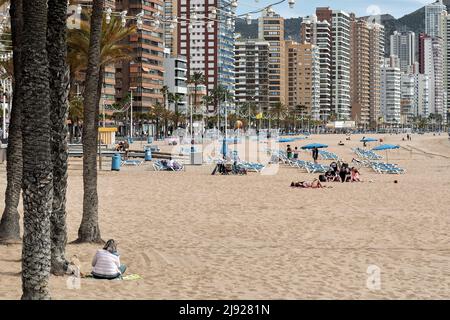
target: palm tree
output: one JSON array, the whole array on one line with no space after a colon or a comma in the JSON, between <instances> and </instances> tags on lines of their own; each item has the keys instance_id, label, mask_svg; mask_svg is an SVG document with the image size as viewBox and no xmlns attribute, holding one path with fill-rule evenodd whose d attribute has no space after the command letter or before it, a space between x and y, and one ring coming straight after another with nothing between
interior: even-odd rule
<instances>
[{"instance_id":1,"label":"palm tree","mask_svg":"<svg viewBox=\"0 0 450 320\"><path fill-rule=\"evenodd\" d=\"M178 108L179 104L183 101L183 95L178 93L169 93L168 96L169 103L173 103L174 107L174 114L173 112L174 120L174 130L178 129L179 120L178 118L180 115Z\"/></svg>"},{"instance_id":2,"label":"palm tree","mask_svg":"<svg viewBox=\"0 0 450 320\"><path fill-rule=\"evenodd\" d=\"M21 85L20 87L22 73L21 58L23 38L23 9L22 0L17 0L12 3L10 8L11 24L11 35L13 50L14 80L13 85L14 85L9 131L7 154L7 185L5 195L5 206L0 224L0 242L14 242L20 240L20 232L18 207L19 203L21 189L23 165L22 158L22 139L21 118L22 102Z\"/></svg>"},{"instance_id":3,"label":"palm tree","mask_svg":"<svg viewBox=\"0 0 450 320\"><path fill-rule=\"evenodd\" d=\"M24 210L24 228L22 258L22 286L23 292L22 299L49 299L48 282L51 264L51 231L50 218L52 210L53 186L53 174L51 150L50 92L49 83L49 66L46 49L47 27L47 0L23 1L23 22L22 71L20 84L22 96L22 104L23 170L23 178L22 182Z\"/></svg>"},{"instance_id":4,"label":"palm tree","mask_svg":"<svg viewBox=\"0 0 450 320\"><path fill-rule=\"evenodd\" d=\"M99 88L102 82L100 77L102 45L102 23L104 0L93 0L91 23L89 30L90 39L87 57L87 62L86 83L83 95L84 105L83 134L83 185L84 189L83 200L83 214L81 224L78 231L78 238L75 242L102 242L98 221L98 204L97 181L97 165L98 123L97 121L99 101L100 97Z\"/></svg>"},{"instance_id":5,"label":"palm tree","mask_svg":"<svg viewBox=\"0 0 450 320\"><path fill-rule=\"evenodd\" d=\"M107 66L114 65L119 62L127 61L132 59L132 47L128 44L124 42L129 36L136 32L136 26L123 27L121 21L118 17L112 16L110 22L106 24L106 18L103 18L101 34L101 44L100 65L98 90L100 94L98 99L100 104L101 93L104 77L105 69ZM72 87L75 88L73 83L79 74L87 69L90 38L90 25L89 21L82 21L79 29L70 29L67 36L68 53L67 57L70 68L70 77L72 81Z\"/></svg>"},{"instance_id":6,"label":"palm tree","mask_svg":"<svg viewBox=\"0 0 450 320\"><path fill-rule=\"evenodd\" d=\"M277 124L279 130L280 128L281 119L282 120L285 118L288 113L288 108L283 103L279 102L278 102L272 106L269 111L269 112L276 121L277 119Z\"/></svg>"},{"instance_id":7,"label":"palm tree","mask_svg":"<svg viewBox=\"0 0 450 320\"><path fill-rule=\"evenodd\" d=\"M169 91L168 86L164 85L161 90L161 92L163 95L163 104L164 108L168 109L169 96L170 92ZM164 124L164 134L166 138L168 134L168 119L165 119Z\"/></svg>"},{"instance_id":8,"label":"palm tree","mask_svg":"<svg viewBox=\"0 0 450 320\"><path fill-rule=\"evenodd\" d=\"M157 102L152 108L150 112L151 117L156 123L156 134L158 139L160 132L160 127L159 125L161 120L164 120L168 115L167 111L163 105L161 103Z\"/></svg>"},{"instance_id":9,"label":"palm tree","mask_svg":"<svg viewBox=\"0 0 450 320\"><path fill-rule=\"evenodd\" d=\"M200 85L205 83L205 80L204 75L200 72L194 72L194 74L188 78L187 83L190 84L194 84L194 107L198 106L197 105L197 98L198 88Z\"/></svg>"},{"instance_id":10,"label":"palm tree","mask_svg":"<svg viewBox=\"0 0 450 320\"><path fill-rule=\"evenodd\" d=\"M83 111L84 113L83 103L82 99L79 97L74 97L69 103L68 121L69 119L70 121L69 140L71 144L73 142L73 138L74 136L79 137L79 126L80 122L83 118Z\"/></svg>"},{"instance_id":11,"label":"palm tree","mask_svg":"<svg viewBox=\"0 0 450 320\"><path fill-rule=\"evenodd\" d=\"M230 92L225 86L221 85L215 87L211 90L210 95L212 98L216 107L218 108L216 109L217 115L217 124L219 130L220 128L220 104L227 101L231 101L232 100L232 96Z\"/></svg>"},{"instance_id":12,"label":"palm tree","mask_svg":"<svg viewBox=\"0 0 450 320\"><path fill-rule=\"evenodd\" d=\"M202 97L203 103L205 110L206 111L202 112L202 121L204 125L204 127L206 127L205 120L205 113L209 112L208 111L208 106L212 104L214 102L214 98L212 96L208 95L205 95Z\"/></svg>"},{"instance_id":13,"label":"palm tree","mask_svg":"<svg viewBox=\"0 0 450 320\"><path fill-rule=\"evenodd\" d=\"M69 69L66 62L67 52L66 38L67 32L67 1L52 0L48 0L48 12L47 49L49 62L50 82L50 97L52 132L53 189L53 201L51 219L51 239L52 243L51 258L51 273L61 275L65 273L68 263L65 258L65 248L67 240L66 221L66 200L68 157L67 132L68 132L67 123L69 84L70 86L69 73Z\"/></svg>"}]
</instances>

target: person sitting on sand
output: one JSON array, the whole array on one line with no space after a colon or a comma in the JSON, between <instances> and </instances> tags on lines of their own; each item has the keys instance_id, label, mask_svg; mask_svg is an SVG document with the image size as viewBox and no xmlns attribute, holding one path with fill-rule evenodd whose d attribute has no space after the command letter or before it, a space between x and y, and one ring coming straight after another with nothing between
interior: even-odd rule
<instances>
[{"instance_id":1,"label":"person sitting on sand","mask_svg":"<svg viewBox=\"0 0 450 320\"><path fill-rule=\"evenodd\" d=\"M359 170L358 172L357 168L353 167L351 169L350 182L362 182L362 179L361 181Z\"/></svg>"},{"instance_id":2,"label":"person sitting on sand","mask_svg":"<svg viewBox=\"0 0 450 320\"><path fill-rule=\"evenodd\" d=\"M344 144L341 140L338 144L340 146L344 146Z\"/></svg>"},{"instance_id":3,"label":"person sitting on sand","mask_svg":"<svg viewBox=\"0 0 450 320\"><path fill-rule=\"evenodd\" d=\"M98 250L95 255L92 262L93 269L92 274L94 278L99 279L109 279L107 280L115 279L122 276L126 270L126 266L120 263L120 260L116 242L112 238L106 242L106 243L103 249Z\"/></svg>"}]
</instances>

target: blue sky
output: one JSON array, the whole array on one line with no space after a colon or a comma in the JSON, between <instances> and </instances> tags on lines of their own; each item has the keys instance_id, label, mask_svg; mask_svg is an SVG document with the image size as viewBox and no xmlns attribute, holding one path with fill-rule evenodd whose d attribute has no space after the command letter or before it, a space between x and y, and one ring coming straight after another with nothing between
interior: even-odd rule
<instances>
[{"instance_id":1,"label":"blue sky","mask_svg":"<svg viewBox=\"0 0 450 320\"><path fill-rule=\"evenodd\" d=\"M388 13L397 18L401 17L418 9L426 4L434 2L436 0L297 0L293 10L288 7L287 1L274 7L275 11L286 18L304 16L314 13L317 6L328 6L334 9L340 9L349 12L353 12L358 16L363 16L368 15L368 12L373 13L381 12L382 13ZM242 14L273 3L277 2L277 0L258 0L258 3L253 0L238 0L238 14ZM253 18L257 18L255 14Z\"/></svg>"}]
</instances>

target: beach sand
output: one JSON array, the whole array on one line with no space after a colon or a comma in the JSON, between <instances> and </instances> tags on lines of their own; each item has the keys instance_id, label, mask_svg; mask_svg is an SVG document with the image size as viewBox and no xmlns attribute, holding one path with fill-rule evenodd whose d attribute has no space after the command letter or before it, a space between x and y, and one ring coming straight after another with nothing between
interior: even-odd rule
<instances>
[{"instance_id":1,"label":"beach sand","mask_svg":"<svg viewBox=\"0 0 450 320\"><path fill-rule=\"evenodd\" d=\"M81 279L81 289L69 289L66 283L68 277L50 277L52 299L404 299L450 298L450 141L447 134L436 135L412 135L412 141L402 141L403 135L379 135L387 143L399 143L403 148L389 152L389 160L408 170L405 175L379 175L366 168L361 170L364 183L329 183L330 189L291 189L290 181L311 180L318 174L308 174L294 168L281 166L275 176L250 173L246 176L211 176L212 165L188 166L184 172L155 172L150 164L137 167L123 167L120 172L111 172L109 162L99 174L100 228L103 239L117 239L122 262L128 265L128 272L140 274L143 279L131 281L110 281ZM18 299L21 295L21 245L0 246L0 299ZM82 211L82 174L81 159L70 160L67 212L69 242L76 239ZM307 140L290 143L296 147L311 142L328 143L329 149L349 162L354 156L350 147L361 146L361 135L353 135L351 141L346 141L344 135L313 135ZM67 257L77 256L81 262L83 272L91 272L90 262L99 245L81 245L67 244ZM367 286L370 268L380 268L380 287ZM6 165L0 164L0 202L3 206L6 183ZM301 159L310 159L309 153L301 152ZM346 146L336 145L341 139Z\"/></svg>"}]
</instances>

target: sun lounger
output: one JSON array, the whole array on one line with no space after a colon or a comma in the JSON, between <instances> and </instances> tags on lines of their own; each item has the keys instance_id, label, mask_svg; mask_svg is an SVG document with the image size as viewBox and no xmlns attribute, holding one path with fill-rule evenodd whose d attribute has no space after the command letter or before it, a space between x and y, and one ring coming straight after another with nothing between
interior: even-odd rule
<instances>
[{"instance_id":1,"label":"sun lounger","mask_svg":"<svg viewBox=\"0 0 450 320\"><path fill-rule=\"evenodd\" d=\"M185 168L184 167L181 163L174 161L174 166L168 166L168 162L163 160L157 160L153 162L153 167L155 171L181 171Z\"/></svg>"},{"instance_id":2,"label":"sun lounger","mask_svg":"<svg viewBox=\"0 0 450 320\"><path fill-rule=\"evenodd\" d=\"M139 166L143 164L145 162L141 160L122 160L121 165L124 166Z\"/></svg>"}]
</instances>

